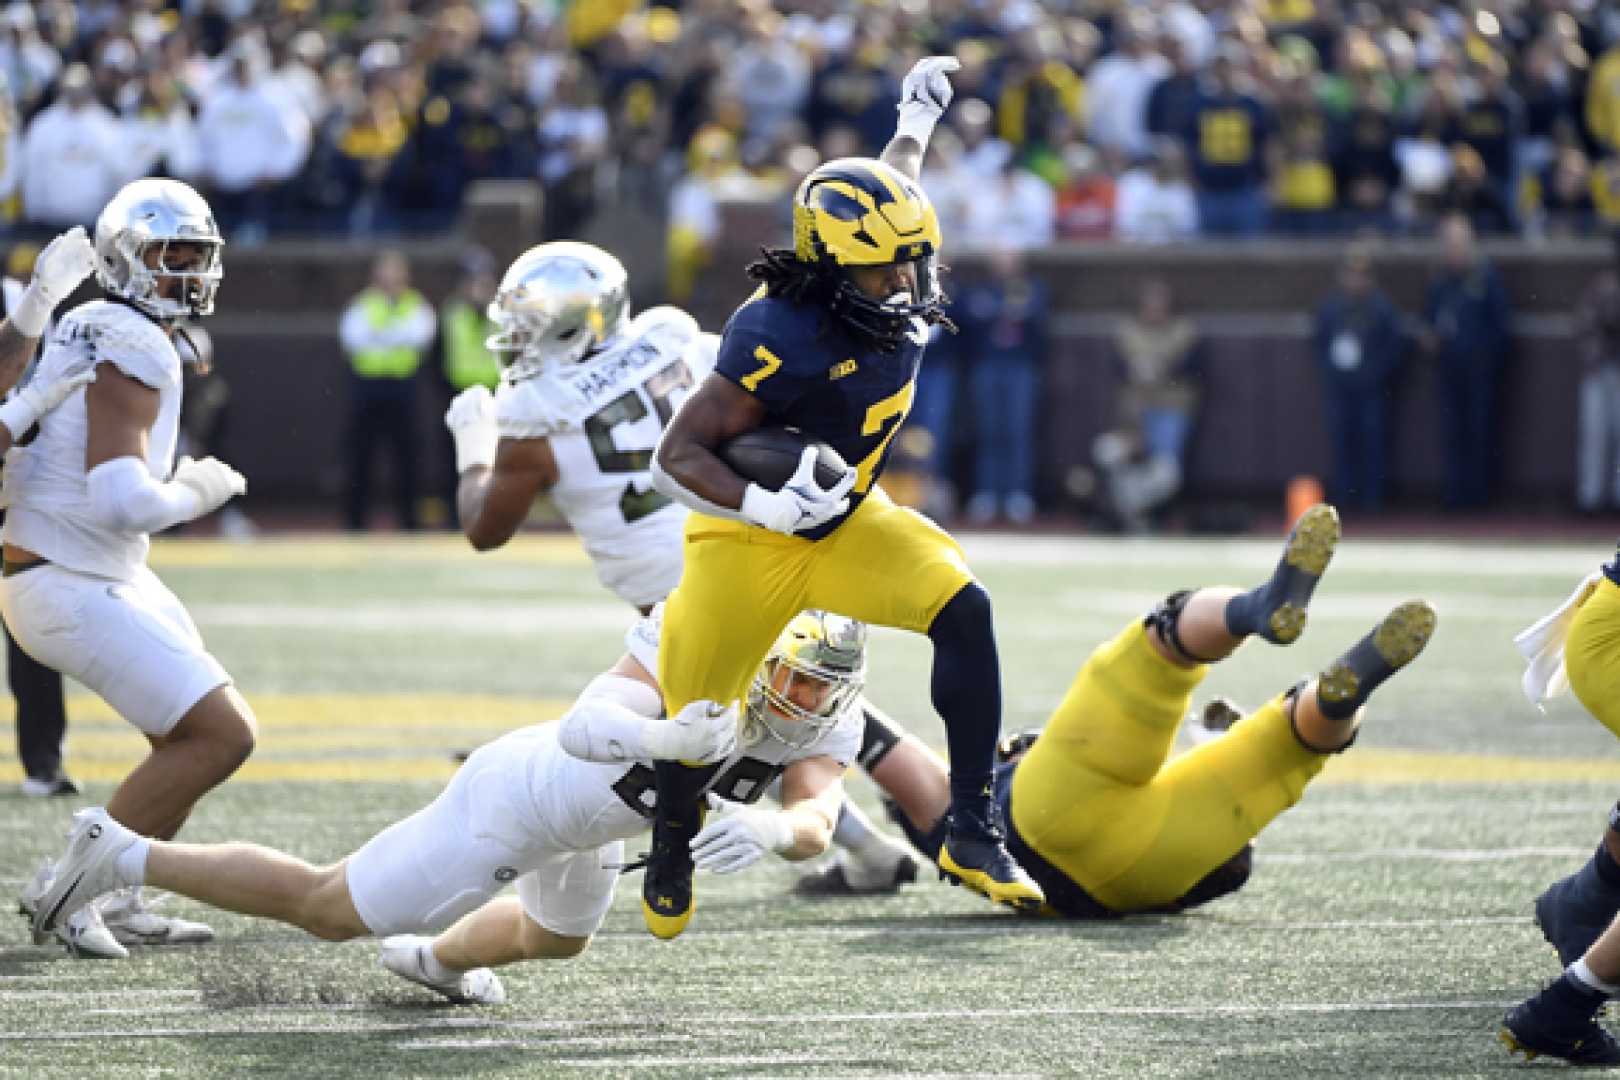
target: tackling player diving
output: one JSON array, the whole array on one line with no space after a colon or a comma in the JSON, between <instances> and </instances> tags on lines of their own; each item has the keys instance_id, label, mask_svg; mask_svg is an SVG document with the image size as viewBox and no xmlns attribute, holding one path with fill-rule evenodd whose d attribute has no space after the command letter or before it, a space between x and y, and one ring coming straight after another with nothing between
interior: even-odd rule
<instances>
[{"instance_id":1,"label":"tackling player diving","mask_svg":"<svg viewBox=\"0 0 1620 1080\"><path fill-rule=\"evenodd\" d=\"M739 722L738 709L698 700L666 720L656 679L662 610L656 609L628 632L625 656L589 684L563 719L514 731L473 752L435 801L331 866L316 867L276 850L246 843L184 845L141 837L99 807L79 812L54 884L41 898L33 921L36 940L89 899L109 889L148 883L230 911L282 920L327 940L383 935L379 959L387 969L460 1003L499 1003L506 994L491 968L525 959L565 959L581 954L603 920L623 861L622 842L645 831L656 805L652 761L682 759L709 762L703 793L717 811L691 841L690 854L704 870L739 872L771 852L796 861L825 852L842 795L842 778L860 743L862 718L853 704L864 682L866 627L852 619L816 612L803 613L788 625L757 669ZM752 805L780 779L781 809ZM495 897L512 883L516 897Z\"/></svg>"},{"instance_id":2,"label":"tackling player diving","mask_svg":"<svg viewBox=\"0 0 1620 1080\"><path fill-rule=\"evenodd\" d=\"M658 677L672 716L697 699L732 701L744 694L753 669L785 623L803 608L831 609L870 623L928 634L935 648L931 698L946 723L952 763L951 806L938 862L950 875L1002 902L1038 907L1042 892L1007 854L991 785L1001 711L1000 678L990 601L954 540L927 519L892 502L877 484L897 433L911 407L928 324L946 322L936 268L942 238L933 208L916 179L930 131L950 101L953 57L931 57L918 62L904 81L897 132L879 159L849 158L827 162L808 174L793 198L793 248L767 251L748 271L762 286L725 326L715 370L672 419L652 463L657 489L695 510L685 526L684 574L666 605L667 634ZM658 766L658 811L643 889L643 916L654 935L670 939L685 929L694 909L688 839L701 828L703 771L670 761ZM716 453L722 442L766 424L785 424L830 444L854 467L828 490L813 480L814 454L807 451L796 474L777 492L738 476Z\"/></svg>"}]
</instances>

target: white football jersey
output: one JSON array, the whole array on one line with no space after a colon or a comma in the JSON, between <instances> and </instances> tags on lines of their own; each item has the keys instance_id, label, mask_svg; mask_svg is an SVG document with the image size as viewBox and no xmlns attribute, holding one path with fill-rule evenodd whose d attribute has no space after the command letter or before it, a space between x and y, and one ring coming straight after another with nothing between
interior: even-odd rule
<instances>
[{"instance_id":1,"label":"white football jersey","mask_svg":"<svg viewBox=\"0 0 1620 1080\"><path fill-rule=\"evenodd\" d=\"M553 844L571 850L584 850L637 835L649 826L656 799L654 772L650 761L630 765L587 762L571 757L558 745L556 723L531 727L504 737L514 743L513 750L527 759L527 790L535 818L532 825ZM759 741L740 747L716 769L706 791L736 803L752 803L759 799L786 767L799 760L826 755L847 767L858 754L865 723L859 708L850 708L820 740L806 748L793 748L766 732ZM661 605L631 628L626 640L628 651L650 671L657 672L657 645L663 615Z\"/></svg>"},{"instance_id":2,"label":"white football jersey","mask_svg":"<svg viewBox=\"0 0 1620 1080\"><path fill-rule=\"evenodd\" d=\"M639 314L616 338L582 364L556 367L519 382L502 381L496 395L499 434L504 438L548 438L560 476L550 495L579 538L605 586L640 608L665 597L679 579L685 509L654 490L649 466L665 425L689 393L713 368L718 338L701 332L692 317L679 309L663 305Z\"/></svg>"},{"instance_id":3,"label":"white football jersey","mask_svg":"<svg viewBox=\"0 0 1620 1080\"><path fill-rule=\"evenodd\" d=\"M28 445L15 448L6 458L6 488L10 501L4 528L4 541L24 547L69 570L127 580L147 561L148 534L107 528L91 515L85 464L88 424L84 389L79 389L40 421L38 434ZM36 378L56 378L70 362L88 354L159 393L159 412L148 437L145 465L156 480L168 481L173 470L182 398L182 363L166 331L140 312L122 303L100 300L83 304L61 319L40 357Z\"/></svg>"}]
</instances>

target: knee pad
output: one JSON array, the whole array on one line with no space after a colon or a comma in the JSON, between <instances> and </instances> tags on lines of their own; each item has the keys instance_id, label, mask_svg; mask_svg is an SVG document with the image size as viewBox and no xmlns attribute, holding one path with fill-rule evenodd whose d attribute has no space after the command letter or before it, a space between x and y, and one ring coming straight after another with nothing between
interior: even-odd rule
<instances>
[{"instance_id":1,"label":"knee pad","mask_svg":"<svg viewBox=\"0 0 1620 1080\"><path fill-rule=\"evenodd\" d=\"M1193 593L1193 590L1180 590L1169 595L1152 609L1143 619L1143 625L1151 630L1156 630L1162 639L1180 657L1188 663L1205 664L1213 661L1193 655L1182 643L1177 628L1180 617Z\"/></svg>"}]
</instances>

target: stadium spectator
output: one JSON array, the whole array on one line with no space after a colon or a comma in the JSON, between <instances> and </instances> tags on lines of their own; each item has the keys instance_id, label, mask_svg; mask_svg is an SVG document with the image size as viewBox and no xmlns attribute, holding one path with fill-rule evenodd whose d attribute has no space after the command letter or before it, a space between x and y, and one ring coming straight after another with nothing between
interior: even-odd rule
<instances>
[{"instance_id":1,"label":"stadium spectator","mask_svg":"<svg viewBox=\"0 0 1620 1080\"><path fill-rule=\"evenodd\" d=\"M689 147L689 170L670 190L667 241L667 291L670 299L680 304L691 297L697 275L710 262L710 249L722 230L718 203L728 192L738 190L746 184L735 155L735 143L731 134L718 126L711 126L698 133Z\"/></svg>"},{"instance_id":2,"label":"stadium spectator","mask_svg":"<svg viewBox=\"0 0 1620 1080\"><path fill-rule=\"evenodd\" d=\"M1502 189L1494 182L1477 150L1466 144L1459 144L1453 149L1450 179L1438 203L1439 212L1461 214L1468 219L1476 232L1498 235L1512 231L1514 222L1512 211L1504 199Z\"/></svg>"},{"instance_id":3,"label":"stadium spectator","mask_svg":"<svg viewBox=\"0 0 1620 1080\"><path fill-rule=\"evenodd\" d=\"M462 254L460 280L442 307L439 316L441 371L449 394L444 403L473 386L482 386L492 391L500 384L501 367L486 342L497 328L486 312L495 295L497 283L493 257L482 248L470 248ZM460 476L451 468L442 486L451 529L459 528L456 493ZM442 462L452 463L456 460L454 442L450 429L437 425L442 450L439 456Z\"/></svg>"},{"instance_id":4,"label":"stadium spectator","mask_svg":"<svg viewBox=\"0 0 1620 1080\"><path fill-rule=\"evenodd\" d=\"M987 180L999 175L1013 156L1013 149L994 133L994 112L987 103L977 98L962 101L948 130L954 130L961 142L961 163L965 169L979 180Z\"/></svg>"},{"instance_id":5,"label":"stadium spectator","mask_svg":"<svg viewBox=\"0 0 1620 1080\"><path fill-rule=\"evenodd\" d=\"M1395 145L1398 129L1389 95L1379 82L1368 79L1359 84L1356 98L1329 132L1333 169L1339 209L1339 224L1346 232L1388 228L1391 222L1392 200L1400 181L1400 170L1395 157Z\"/></svg>"},{"instance_id":6,"label":"stadium spectator","mask_svg":"<svg viewBox=\"0 0 1620 1080\"><path fill-rule=\"evenodd\" d=\"M967 207L966 226L961 242L962 248L978 250L1007 246L1023 249L1042 247L1051 243L1055 234L1055 196L1049 184L1010 157L998 174L985 183L981 183Z\"/></svg>"},{"instance_id":7,"label":"stadium spectator","mask_svg":"<svg viewBox=\"0 0 1620 1080\"><path fill-rule=\"evenodd\" d=\"M1473 227L1465 215L1453 212L1441 224L1442 263L1428 291L1420 340L1426 350L1438 359L1446 464L1443 500L1450 509L1478 509L1488 504L1498 451L1497 410L1498 386L1509 348L1510 304L1495 270L1476 248Z\"/></svg>"},{"instance_id":8,"label":"stadium spectator","mask_svg":"<svg viewBox=\"0 0 1620 1080\"><path fill-rule=\"evenodd\" d=\"M1155 141L1150 152L1148 165L1127 171L1118 182L1116 206L1116 234L1121 239L1135 242L1161 244L1193 238L1198 232L1198 208L1195 194L1187 179L1185 155L1178 140L1166 137Z\"/></svg>"},{"instance_id":9,"label":"stadium spectator","mask_svg":"<svg viewBox=\"0 0 1620 1080\"><path fill-rule=\"evenodd\" d=\"M537 171L546 188L544 233L549 237L573 234L596 209L597 175L609 152L609 123L593 78L580 60L571 58L560 72L553 97L542 110L538 123L539 154Z\"/></svg>"},{"instance_id":10,"label":"stadium spectator","mask_svg":"<svg viewBox=\"0 0 1620 1080\"><path fill-rule=\"evenodd\" d=\"M38 113L29 124L23 143L22 189L24 218L32 224L55 229L90 224L128 175L124 144L112 113L95 99L89 69L83 64L72 64L62 75L59 100Z\"/></svg>"},{"instance_id":11,"label":"stadium spectator","mask_svg":"<svg viewBox=\"0 0 1620 1080\"><path fill-rule=\"evenodd\" d=\"M374 262L371 286L354 298L343 314L339 337L350 364L350 418L347 441L348 490L344 522L352 532L367 528L370 504L371 466L377 442L386 441L391 451L399 526L409 531L417 527L416 499L417 491L416 376L424 354L434 340L435 318L432 307L409 283L409 266L402 252L387 249Z\"/></svg>"},{"instance_id":12,"label":"stadium spectator","mask_svg":"<svg viewBox=\"0 0 1620 1080\"><path fill-rule=\"evenodd\" d=\"M1584 113L1587 128L1593 140L1607 153L1620 152L1620 42L1603 53L1593 68L1588 82Z\"/></svg>"},{"instance_id":13,"label":"stadium spectator","mask_svg":"<svg viewBox=\"0 0 1620 1080\"><path fill-rule=\"evenodd\" d=\"M1376 510L1383 505L1386 483L1385 463L1392 382L1404 355L1400 315L1375 281L1370 249L1358 244L1346 252L1336 288L1319 307L1314 320L1313 343L1323 387L1334 465L1330 494L1338 506Z\"/></svg>"},{"instance_id":14,"label":"stadium spectator","mask_svg":"<svg viewBox=\"0 0 1620 1080\"><path fill-rule=\"evenodd\" d=\"M1121 322L1112 341L1120 377L1116 426L1097 437L1092 455L1102 477L1102 506L1114 525L1130 533L1148 530L1154 514L1174 499L1181 489L1187 447L1200 404L1200 337L1191 319L1176 313L1171 288L1162 278L1148 278L1140 284L1136 311Z\"/></svg>"},{"instance_id":15,"label":"stadium spectator","mask_svg":"<svg viewBox=\"0 0 1620 1080\"><path fill-rule=\"evenodd\" d=\"M1191 151L1192 170L1196 179L1200 232L1207 236L1253 237L1265 228L1267 213L1266 187L1268 142L1276 125L1272 111L1240 83L1240 67L1245 55L1233 42L1226 42L1217 53L1210 78L1195 104L1191 125L1186 134Z\"/></svg>"},{"instance_id":16,"label":"stadium spectator","mask_svg":"<svg viewBox=\"0 0 1620 1080\"><path fill-rule=\"evenodd\" d=\"M198 118L200 177L223 230L235 245L260 243L268 233L278 191L302 168L310 151L310 126L299 106L275 87L263 74L266 61L261 44L252 35L243 35L231 48L228 72L207 90Z\"/></svg>"},{"instance_id":17,"label":"stadium spectator","mask_svg":"<svg viewBox=\"0 0 1620 1080\"><path fill-rule=\"evenodd\" d=\"M1620 232L1613 235L1615 260L1586 288L1577 307L1578 345L1583 366L1578 400L1576 505L1583 513L1591 513L1620 508Z\"/></svg>"},{"instance_id":18,"label":"stadium spectator","mask_svg":"<svg viewBox=\"0 0 1620 1080\"><path fill-rule=\"evenodd\" d=\"M746 17L743 42L727 59L720 79L723 92L741 102L746 114L746 138L770 141L782 125L790 122L810 97L812 69L798 44L781 34L782 17L763 6Z\"/></svg>"},{"instance_id":19,"label":"stadium spectator","mask_svg":"<svg viewBox=\"0 0 1620 1080\"><path fill-rule=\"evenodd\" d=\"M1339 195L1335 173L1330 161L1326 118L1316 103L1307 80L1297 76L1283 81L1277 108L1278 136L1272 146L1272 214L1275 227L1282 232L1307 234L1327 232L1336 224L1335 209Z\"/></svg>"},{"instance_id":20,"label":"stadium spectator","mask_svg":"<svg viewBox=\"0 0 1620 1080\"><path fill-rule=\"evenodd\" d=\"M193 176L197 170L197 136L190 108L174 79L162 69L152 68L131 85L132 96L119 121L124 136L129 174L133 176L162 175L177 177Z\"/></svg>"},{"instance_id":21,"label":"stadium spectator","mask_svg":"<svg viewBox=\"0 0 1620 1080\"><path fill-rule=\"evenodd\" d=\"M1488 54L1473 66L1474 91L1461 112L1460 129L1462 141L1477 153L1500 202L1509 213L1510 225L1515 202L1519 148L1524 129L1524 104L1507 83L1506 62L1497 54Z\"/></svg>"},{"instance_id":22,"label":"stadium spectator","mask_svg":"<svg viewBox=\"0 0 1620 1080\"><path fill-rule=\"evenodd\" d=\"M1147 152L1150 138L1147 109L1152 90L1171 73L1171 65L1153 49L1158 30L1153 15L1142 7L1125 8L1116 32L1116 49L1095 62L1087 76L1085 90L1089 140L1099 147L1115 151L1131 161Z\"/></svg>"},{"instance_id":23,"label":"stadium spectator","mask_svg":"<svg viewBox=\"0 0 1620 1080\"><path fill-rule=\"evenodd\" d=\"M1057 238L1090 240L1107 239L1113 235L1118 185L1105 167L1101 155L1084 143L1075 142L1068 146L1063 157L1065 178L1056 195L1055 215Z\"/></svg>"},{"instance_id":24,"label":"stadium spectator","mask_svg":"<svg viewBox=\"0 0 1620 1080\"><path fill-rule=\"evenodd\" d=\"M1190 128L1200 89L1200 70L1183 39L1168 33L1163 39L1164 54L1170 69L1149 92L1145 107L1145 128L1150 135L1181 137Z\"/></svg>"},{"instance_id":25,"label":"stadium spectator","mask_svg":"<svg viewBox=\"0 0 1620 1080\"><path fill-rule=\"evenodd\" d=\"M890 45L878 36L877 27L869 25L861 31L850 55L836 58L816 72L804 115L812 136L819 141L834 124L848 125L859 133L864 152L871 153L880 149L892 131L894 106L899 90L899 81L890 69Z\"/></svg>"},{"instance_id":26,"label":"stadium spectator","mask_svg":"<svg viewBox=\"0 0 1620 1080\"><path fill-rule=\"evenodd\" d=\"M396 92L385 82L375 80L365 95L363 107L338 130L332 159L334 174L341 188L347 232L357 236L391 233L400 228L401 174L397 167L411 132Z\"/></svg>"},{"instance_id":27,"label":"stadium spectator","mask_svg":"<svg viewBox=\"0 0 1620 1080\"><path fill-rule=\"evenodd\" d=\"M1585 154L1578 146L1564 146L1557 151L1543 173L1530 186L1534 194L1531 218L1528 224L1533 234L1568 238L1588 236L1594 223L1593 172Z\"/></svg>"},{"instance_id":28,"label":"stadium spectator","mask_svg":"<svg viewBox=\"0 0 1620 1080\"><path fill-rule=\"evenodd\" d=\"M31 115L62 68L62 59L55 48L45 41L39 32L33 6L27 3L13 3L6 9L3 26L0 30L0 67L21 115Z\"/></svg>"},{"instance_id":29,"label":"stadium spectator","mask_svg":"<svg viewBox=\"0 0 1620 1080\"><path fill-rule=\"evenodd\" d=\"M268 80L281 95L297 103L310 125L318 124L325 115L326 107L325 89L322 75L327 57L326 41L318 30L303 30L289 38L272 42L272 53L278 59Z\"/></svg>"},{"instance_id":30,"label":"stadium spectator","mask_svg":"<svg viewBox=\"0 0 1620 1080\"><path fill-rule=\"evenodd\" d=\"M1016 525L1026 525L1035 517L1035 480L1040 386L1046 353L1049 301L1045 283L1029 270L1025 257L1016 246L1004 246L991 250L987 277L963 289L954 310L960 314L968 372L968 389L972 396L975 437L973 492L966 505L967 518L975 524L987 524L999 515Z\"/></svg>"}]
</instances>

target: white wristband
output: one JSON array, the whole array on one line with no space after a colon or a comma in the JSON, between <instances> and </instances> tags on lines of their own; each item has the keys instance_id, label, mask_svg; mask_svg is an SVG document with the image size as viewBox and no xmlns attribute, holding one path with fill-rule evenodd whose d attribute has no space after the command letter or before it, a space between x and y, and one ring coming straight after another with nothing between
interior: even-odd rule
<instances>
[{"instance_id":1,"label":"white wristband","mask_svg":"<svg viewBox=\"0 0 1620 1080\"><path fill-rule=\"evenodd\" d=\"M899 118L895 131L895 137L905 136L914 139L925 152L932 133L942 114L931 106L920 102L909 102L899 106Z\"/></svg>"},{"instance_id":2,"label":"white wristband","mask_svg":"<svg viewBox=\"0 0 1620 1080\"><path fill-rule=\"evenodd\" d=\"M15 396L0 405L0 420L11 433L13 445L37 422L38 417L34 409L20 397Z\"/></svg>"}]
</instances>

